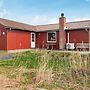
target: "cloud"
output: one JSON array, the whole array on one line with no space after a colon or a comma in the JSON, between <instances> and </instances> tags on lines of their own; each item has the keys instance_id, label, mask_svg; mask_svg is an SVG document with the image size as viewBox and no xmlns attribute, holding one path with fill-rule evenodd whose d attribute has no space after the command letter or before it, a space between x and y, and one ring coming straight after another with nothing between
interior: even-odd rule
<instances>
[{"instance_id":1,"label":"cloud","mask_svg":"<svg viewBox=\"0 0 90 90\"><path fill-rule=\"evenodd\" d=\"M40 15L41 16L37 15L35 16L31 19L29 23L36 25L44 24L48 24L57 23L58 22L58 18L50 16Z\"/></svg>"},{"instance_id":2,"label":"cloud","mask_svg":"<svg viewBox=\"0 0 90 90\"><path fill-rule=\"evenodd\" d=\"M37 15L36 17L35 15L31 21L33 21L30 23L37 24L45 24L56 23L57 22L57 18L52 17L43 15L38 16L40 15Z\"/></svg>"},{"instance_id":3,"label":"cloud","mask_svg":"<svg viewBox=\"0 0 90 90\"><path fill-rule=\"evenodd\" d=\"M86 20L90 20L90 17L84 17L82 18L74 18L73 21L81 21Z\"/></svg>"},{"instance_id":4,"label":"cloud","mask_svg":"<svg viewBox=\"0 0 90 90\"><path fill-rule=\"evenodd\" d=\"M29 24L34 25L40 25L49 24L58 23L59 19L58 21L58 17L54 17L49 15L36 15L30 18L30 17L23 16L25 17L19 17L18 20L15 21L17 21Z\"/></svg>"},{"instance_id":5,"label":"cloud","mask_svg":"<svg viewBox=\"0 0 90 90\"><path fill-rule=\"evenodd\" d=\"M4 1L6 0L0 0L0 17L3 17L7 15L7 11L4 7Z\"/></svg>"}]
</instances>

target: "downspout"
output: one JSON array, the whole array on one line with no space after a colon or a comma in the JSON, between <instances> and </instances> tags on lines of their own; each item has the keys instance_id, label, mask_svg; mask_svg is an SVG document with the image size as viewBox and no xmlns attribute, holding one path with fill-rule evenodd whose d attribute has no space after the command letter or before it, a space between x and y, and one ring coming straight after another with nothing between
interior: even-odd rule
<instances>
[{"instance_id":1,"label":"downspout","mask_svg":"<svg viewBox=\"0 0 90 90\"><path fill-rule=\"evenodd\" d=\"M68 31L68 38L67 36L68 40L68 44L70 42L69 37L70 39L70 35Z\"/></svg>"}]
</instances>

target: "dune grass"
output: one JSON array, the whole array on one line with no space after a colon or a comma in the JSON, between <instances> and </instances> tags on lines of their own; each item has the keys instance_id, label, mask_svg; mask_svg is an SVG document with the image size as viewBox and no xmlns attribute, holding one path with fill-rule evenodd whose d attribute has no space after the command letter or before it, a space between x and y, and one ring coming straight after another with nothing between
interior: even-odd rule
<instances>
[{"instance_id":1,"label":"dune grass","mask_svg":"<svg viewBox=\"0 0 90 90\"><path fill-rule=\"evenodd\" d=\"M32 51L27 51L22 53L18 53L14 55L14 59L12 60L8 60L0 61L0 75L4 75L6 79L8 78L7 82L11 82L8 84L5 85L7 86L3 87L6 89L7 87L13 90L16 90L17 87L17 90L38 90L35 88L44 88L48 90L89 90L90 88L90 54L71 53L68 53L56 51L38 50L34 50ZM12 84L11 84L14 80L14 88Z\"/></svg>"}]
</instances>

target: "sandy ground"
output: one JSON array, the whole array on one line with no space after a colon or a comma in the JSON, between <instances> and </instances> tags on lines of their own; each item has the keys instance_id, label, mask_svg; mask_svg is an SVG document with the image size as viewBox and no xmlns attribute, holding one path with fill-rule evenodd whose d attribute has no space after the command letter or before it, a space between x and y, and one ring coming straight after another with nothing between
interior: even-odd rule
<instances>
[{"instance_id":1,"label":"sandy ground","mask_svg":"<svg viewBox=\"0 0 90 90\"><path fill-rule=\"evenodd\" d=\"M20 86L20 82L19 81L10 79L5 76L0 74L0 90L43 90L47 90L48 89L38 88L37 89L31 88L34 86L30 85L32 86L27 86L27 88L25 89L24 88L22 89L22 86Z\"/></svg>"},{"instance_id":2,"label":"sandy ground","mask_svg":"<svg viewBox=\"0 0 90 90\"><path fill-rule=\"evenodd\" d=\"M9 79L5 76L4 75L0 75L0 90L20 90L19 87L20 85L18 81Z\"/></svg>"}]
</instances>

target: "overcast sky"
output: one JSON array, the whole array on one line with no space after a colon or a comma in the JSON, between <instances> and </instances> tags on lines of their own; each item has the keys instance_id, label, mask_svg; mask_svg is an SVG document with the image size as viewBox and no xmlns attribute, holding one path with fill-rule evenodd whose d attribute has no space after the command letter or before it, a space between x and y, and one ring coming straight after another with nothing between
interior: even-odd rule
<instances>
[{"instance_id":1,"label":"overcast sky","mask_svg":"<svg viewBox=\"0 0 90 90\"><path fill-rule=\"evenodd\" d=\"M1 18L5 18L21 22L27 23L32 25L41 24L47 24L58 23L58 19L61 13L64 12L67 19L67 21L74 21L81 20L90 19L90 0L0 0L0 16Z\"/></svg>"}]
</instances>

